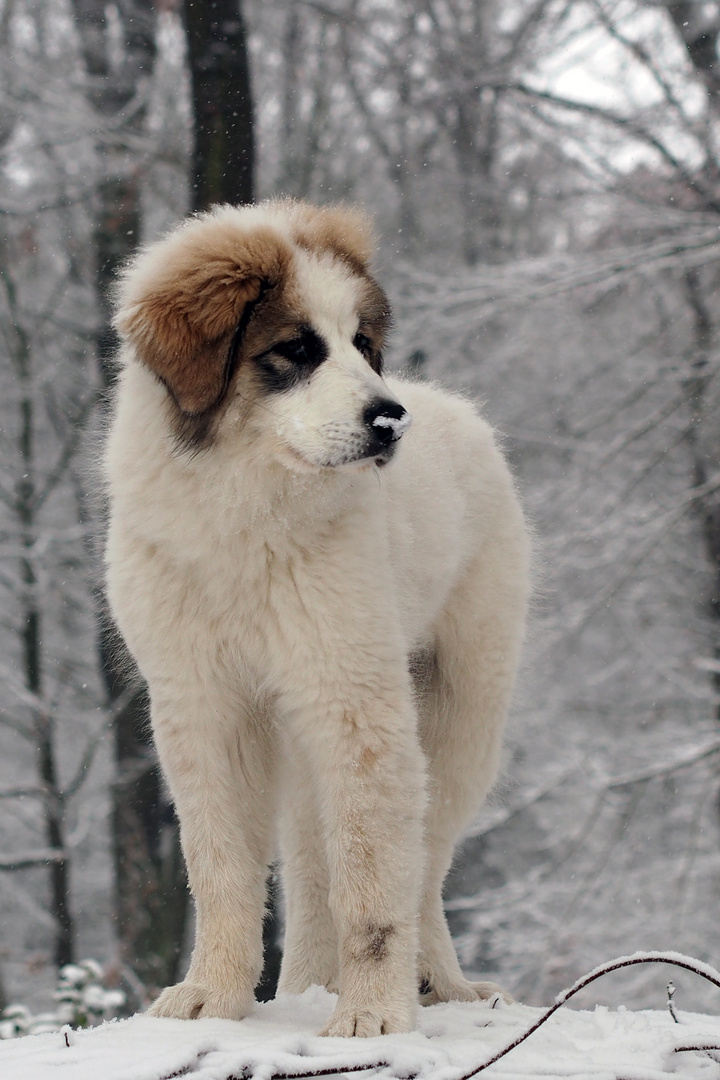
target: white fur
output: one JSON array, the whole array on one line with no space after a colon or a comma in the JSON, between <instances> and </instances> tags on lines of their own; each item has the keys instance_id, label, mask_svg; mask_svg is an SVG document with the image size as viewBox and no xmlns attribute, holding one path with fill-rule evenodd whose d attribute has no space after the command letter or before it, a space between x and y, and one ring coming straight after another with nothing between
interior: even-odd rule
<instances>
[{"instance_id":1,"label":"white fur","mask_svg":"<svg viewBox=\"0 0 720 1080\"><path fill-rule=\"evenodd\" d=\"M512 479L490 430L468 402L433 387L377 376L350 343L356 330L353 277L343 266L302 253L297 260L314 324L330 344L330 356L305 385L249 403L239 394L224 413L214 444L196 455L177 450L169 427L166 389L126 349L105 461L112 508L107 548L107 584L112 610L150 688L155 743L177 807L197 915L197 942L186 981L163 992L153 1008L155 1015L244 1017L260 972L265 875L279 839L284 869L287 930L280 989L297 994L314 982L340 991L327 1035L370 1035L411 1029L421 978L433 987L426 1000L474 1000L493 991L491 984L468 984L459 969L442 910L441 889L455 844L497 775L501 738L523 634L528 588L528 541ZM402 402L415 421L393 429L401 439L394 460L381 470L351 460L359 441L357 411L379 394Z\"/></svg>"}]
</instances>

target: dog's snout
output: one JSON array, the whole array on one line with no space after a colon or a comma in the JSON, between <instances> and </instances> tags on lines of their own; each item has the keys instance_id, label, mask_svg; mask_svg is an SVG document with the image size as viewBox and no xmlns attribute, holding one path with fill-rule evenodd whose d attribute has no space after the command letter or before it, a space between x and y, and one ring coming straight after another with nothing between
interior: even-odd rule
<instances>
[{"instance_id":1,"label":"dog's snout","mask_svg":"<svg viewBox=\"0 0 720 1080\"><path fill-rule=\"evenodd\" d=\"M388 446L400 439L413 420L410 415L398 401L387 399L378 399L366 407L364 414L364 421L379 444Z\"/></svg>"}]
</instances>

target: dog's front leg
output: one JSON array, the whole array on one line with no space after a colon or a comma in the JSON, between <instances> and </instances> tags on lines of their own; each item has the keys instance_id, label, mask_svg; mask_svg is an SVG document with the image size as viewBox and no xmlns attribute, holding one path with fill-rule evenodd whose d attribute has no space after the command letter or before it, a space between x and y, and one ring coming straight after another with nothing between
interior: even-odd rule
<instances>
[{"instance_id":1,"label":"dog's front leg","mask_svg":"<svg viewBox=\"0 0 720 1080\"><path fill-rule=\"evenodd\" d=\"M190 967L184 981L165 990L150 1008L153 1015L179 1018L214 1017L239 1019L248 1014L254 1000L253 991L262 970L262 927L273 781L270 769L271 751L268 730L240 710L236 702L205 686L174 688L172 693L151 686L153 732L162 766L170 786L180 821L182 845L196 907L196 940Z\"/></svg>"},{"instance_id":2,"label":"dog's front leg","mask_svg":"<svg viewBox=\"0 0 720 1080\"><path fill-rule=\"evenodd\" d=\"M292 709L296 733L305 740L312 766L329 870L329 902L339 942L340 994L337 1009L322 1034L333 1036L370 1036L410 1030L414 1026L417 996L416 970L418 907L423 875L422 835L425 800L425 766L416 733L416 719L407 687L393 685L394 674L378 681L377 692L368 697L368 688L355 685L332 701L317 695L312 713Z\"/></svg>"}]
</instances>

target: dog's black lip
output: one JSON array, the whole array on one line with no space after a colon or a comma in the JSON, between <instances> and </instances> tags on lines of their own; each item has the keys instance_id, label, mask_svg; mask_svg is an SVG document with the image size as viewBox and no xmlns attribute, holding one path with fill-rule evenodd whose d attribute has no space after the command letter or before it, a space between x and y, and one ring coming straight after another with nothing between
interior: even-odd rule
<instances>
[{"instance_id":1,"label":"dog's black lip","mask_svg":"<svg viewBox=\"0 0 720 1080\"><path fill-rule=\"evenodd\" d=\"M319 463L321 467L329 469L342 467L346 465L356 464L364 462L370 463L371 461L375 466L381 467L387 464L392 460L396 448L395 444L391 444L387 453L381 455L375 454L362 454L358 456L337 461L327 461Z\"/></svg>"}]
</instances>

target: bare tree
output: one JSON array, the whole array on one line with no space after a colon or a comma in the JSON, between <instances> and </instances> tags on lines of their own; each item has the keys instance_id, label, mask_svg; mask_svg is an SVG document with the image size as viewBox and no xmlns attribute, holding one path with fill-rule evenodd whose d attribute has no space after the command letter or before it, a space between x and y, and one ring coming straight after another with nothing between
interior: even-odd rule
<instances>
[{"instance_id":1,"label":"bare tree","mask_svg":"<svg viewBox=\"0 0 720 1080\"><path fill-rule=\"evenodd\" d=\"M694 269L686 271L684 278L687 299L692 315L692 339L688 350L691 368L688 384L690 399L688 442L692 453L695 487L699 493L706 488L720 461L720 424L717 411L720 400L714 355L717 349L718 306L716 300L719 267L715 266L708 272ZM686 49L694 70L706 93L707 109L704 136L704 155L701 167L702 187L710 197L700 200L699 209L715 209L716 193L720 185L720 172L715 151L720 114L720 82L717 71L720 40L720 4L699 5L683 2L668 2L667 7L671 20ZM715 658L720 663L720 492L713 490L699 496L696 511L700 517L707 556L713 571L713 582L708 599L709 609L717 624ZM720 665L712 677L715 687L720 694ZM715 711L720 718L720 703Z\"/></svg>"},{"instance_id":2,"label":"bare tree","mask_svg":"<svg viewBox=\"0 0 720 1080\"><path fill-rule=\"evenodd\" d=\"M115 910L120 959L133 970L150 992L175 978L181 952L187 906L187 888L173 814L158 771L149 730L147 695L124 654L124 647L108 615L102 594L98 592L98 639L100 666L110 705L114 710L114 746L116 773L112 791L112 828L115 877ZM156 12L151 0L123 0L112 8L97 0L73 0L82 47L86 97L96 116L96 130L105 126L123 133L107 159L106 175L100 177L94 193L94 246L96 295L100 316L96 346L102 383L108 389L113 379L112 361L118 342L110 326L110 299L117 271L139 243L142 233L142 193L155 151L146 127L156 53Z\"/></svg>"},{"instance_id":3,"label":"bare tree","mask_svg":"<svg viewBox=\"0 0 720 1080\"><path fill-rule=\"evenodd\" d=\"M87 614L89 596L74 549L86 536L74 515L78 451L86 421L97 396L84 359L95 321L87 290L89 268L79 249L87 233L87 215L78 205L88 194L74 167L83 162L90 168L92 155L84 135L82 98L73 90L60 99L57 88L66 85L75 60L61 6L18 1L4 5L0 27L0 48L7 126L3 133L6 167L0 186L0 315L3 469L0 491L0 532L3 561L0 586L5 594L3 633L8 656L3 665L4 699L1 725L33 748L36 779L0 789L3 800L33 800L40 814L27 816L25 835L40 827L44 844L2 854L0 869L10 871L47 865L50 885L48 907L54 923L53 961L59 966L74 958L75 928L70 886L71 850L81 838L73 833L73 800L82 787L100 739L86 724L91 699L85 691L88 667L65 652L61 640L75 621ZM72 731L77 753L68 759L61 745ZM57 244L62 234L70 240L67 256L57 258ZM70 686L75 699L66 698Z\"/></svg>"}]
</instances>

